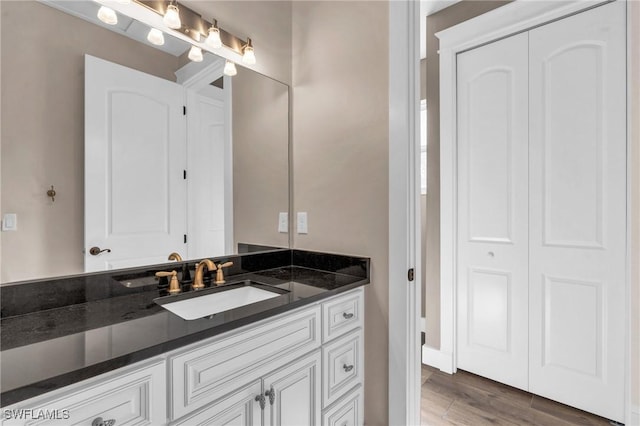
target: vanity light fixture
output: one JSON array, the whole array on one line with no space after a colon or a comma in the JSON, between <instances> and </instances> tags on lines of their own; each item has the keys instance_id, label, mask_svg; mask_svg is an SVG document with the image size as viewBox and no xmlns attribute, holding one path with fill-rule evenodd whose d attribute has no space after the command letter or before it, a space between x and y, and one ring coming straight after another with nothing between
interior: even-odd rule
<instances>
[{"instance_id":1,"label":"vanity light fixture","mask_svg":"<svg viewBox=\"0 0 640 426\"><path fill-rule=\"evenodd\" d=\"M228 76L234 76L237 74L237 70L234 62L227 60L226 61L223 73Z\"/></svg>"},{"instance_id":2,"label":"vanity light fixture","mask_svg":"<svg viewBox=\"0 0 640 426\"><path fill-rule=\"evenodd\" d=\"M205 41L206 44L212 48L217 49L222 47L222 43L219 29L217 25L217 20L213 20L213 24L211 26L208 31L208 36Z\"/></svg>"},{"instance_id":3,"label":"vanity light fixture","mask_svg":"<svg viewBox=\"0 0 640 426\"><path fill-rule=\"evenodd\" d=\"M203 60L203 54L201 48L194 45L192 45L188 54L188 57L191 61L196 62L202 62Z\"/></svg>"},{"instance_id":4,"label":"vanity light fixture","mask_svg":"<svg viewBox=\"0 0 640 426\"><path fill-rule=\"evenodd\" d=\"M151 28L147 36L147 40L151 43L159 46L164 45L165 42L163 32L155 28Z\"/></svg>"},{"instance_id":5,"label":"vanity light fixture","mask_svg":"<svg viewBox=\"0 0 640 426\"><path fill-rule=\"evenodd\" d=\"M166 26L172 29L180 29L182 25L180 18L178 6L172 3L168 6L163 18L163 21Z\"/></svg>"},{"instance_id":6,"label":"vanity light fixture","mask_svg":"<svg viewBox=\"0 0 640 426\"><path fill-rule=\"evenodd\" d=\"M247 43L244 45L243 50L243 55L242 59L243 63L250 65L252 65L256 63L256 59L253 46L250 38L247 38Z\"/></svg>"},{"instance_id":7,"label":"vanity light fixture","mask_svg":"<svg viewBox=\"0 0 640 426\"><path fill-rule=\"evenodd\" d=\"M97 16L101 21L109 25L116 25L118 21L116 13L113 9L105 6L101 6L98 11Z\"/></svg>"}]
</instances>

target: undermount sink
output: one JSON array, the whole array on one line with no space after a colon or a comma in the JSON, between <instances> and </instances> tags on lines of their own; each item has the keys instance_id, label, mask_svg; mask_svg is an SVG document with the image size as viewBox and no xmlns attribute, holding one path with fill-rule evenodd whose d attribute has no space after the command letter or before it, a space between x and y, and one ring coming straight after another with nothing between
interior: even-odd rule
<instances>
[{"instance_id":1,"label":"undermount sink","mask_svg":"<svg viewBox=\"0 0 640 426\"><path fill-rule=\"evenodd\" d=\"M178 300L172 302L171 300L175 300L176 296L169 296L156 299L154 301L164 308L186 320L192 320L197 319L280 296L288 291L258 283L251 281L245 281L240 283L227 285L220 287L203 290L185 295Z\"/></svg>"}]
</instances>

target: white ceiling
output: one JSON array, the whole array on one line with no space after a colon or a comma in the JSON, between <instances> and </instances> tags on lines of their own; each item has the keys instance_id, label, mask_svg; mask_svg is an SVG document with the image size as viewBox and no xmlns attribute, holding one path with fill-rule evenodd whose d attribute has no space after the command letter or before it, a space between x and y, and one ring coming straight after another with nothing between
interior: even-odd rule
<instances>
[{"instance_id":1,"label":"white ceiling","mask_svg":"<svg viewBox=\"0 0 640 426\"><path fill-rule=\"evenodd\" d=\"M422 59L426 57L426 17L439 11L460 1L461 0L420 0L420 58Z\"/></svg>"}]
</instances>

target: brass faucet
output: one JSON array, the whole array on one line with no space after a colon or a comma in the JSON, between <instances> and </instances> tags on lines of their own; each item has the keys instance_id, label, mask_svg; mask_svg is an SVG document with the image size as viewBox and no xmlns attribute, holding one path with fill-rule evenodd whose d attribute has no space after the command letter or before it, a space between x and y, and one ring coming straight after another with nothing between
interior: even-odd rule
<instances>
[{"instance_id":1,"label":"brass faucet","mask_svg":"<svg viewBox=\"0 0 640 426\"><path fill-rule=\"evenodd\" d=\"M167 261L168 260L174 260L178 262L180 262L183 260L180 254L176 252L172 252L168 257Z\"/></svg>"},{"instance_id":2,"label":"brass faucet","mask_svg":"<svg viewBox=\"0 0 640 426\"><path fill-rule=\"evenodd\" d=\"M163 272L165 271L158 272L157 271L155 275L158 277L171 277L169 288L169 291L168 289L169 294L176 294L181 292L181 288L177 278L177 272L174 270L170 272Z\"/></svg>"},{"instance_id":3,"label":"brass faucet","mask_svg":"<svg viewBox=\"0 0 640 426\"><path fill-rule=\"evenodd\" d=\"M216 271L216 266L214 262L208 259L205 259L197 264L196 269L194 280L192 286L194 290L198 290L204 288L203 278L204 272L204 267L207 267L207 271Z\"/></svg>"},{"instance_id":4,"label":"brass faucet","mask_svg":"<svg viewBox=\"0 0 640 426\"><path fill-rule=\"evenodd\" d=\"M233 265L233 262L228 261L230 262L222 263L221 263L217 265L217 271L216 278L214 282L216 285L220 285L225 283L224 275L223 272L223 268L225 268L229 267Z\"/></svg>"}]
</instances>

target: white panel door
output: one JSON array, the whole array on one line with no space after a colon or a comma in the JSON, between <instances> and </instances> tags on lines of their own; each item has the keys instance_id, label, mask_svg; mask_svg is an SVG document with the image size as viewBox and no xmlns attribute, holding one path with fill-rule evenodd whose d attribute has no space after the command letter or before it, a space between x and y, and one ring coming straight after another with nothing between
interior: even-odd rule
<instances>
[{"instance_id":1,"label":"white panel door","mask_svg":"<svg viewBox=\"0 0 640 426\"><path fill-rule=\"evenodd\" d=\"M530 219L530 391L621 422L624 418L625 317L626 178L625 2L614 2L530 31Z\"/></svg>"},{"instance_id":2,"label":"white panel door","mask_svg":"<svg viewBox=\"0 0 640 426\"><path fill-rule=\"evenodd\" d=\"M222 90L213 87L208 92L210 96L204 96L192 91L187 92L188 107L187 111L188 145L188 180L189 230L188 236L189 258L199 258L221 256L227 253L225 246L225 215L232 212L226 201L225 192L230 191L231 183L224 177L231 174L224 168L232 166L226 160L230 144L226 144L225 108ZM217 92L221 92L217 99L212 97Z\"/></svg>"},{"instance_id":3,"label":"white panel door","mask_svg":"<svg viewBox=\"0 0 640 426\"><path fill-rule=\"evenodd\" d=\"M457 339L458 367L522 389L527 389L528 345L527 341L528 301L528 237L527 233L528 219L527 178L528 160L528 68L527 55L528 35L524 33L457 55L458 99L458 242Z\"/></svg>"},{"instance_id":4,"label":"white panel door","mask_svg":"<svg viewBox=\"0 0 640 426\"><path fill-rule=\"evenodd\" d=\"M95 271L165 262L169 253L182 250L184 246L183 237L186 232L186 186L183 176L186 153L183 107L184 103L184 91L180 85L87 55L85 63L85 271ZM89 249L94 246L112 250L96 256L89 255Z\"/></svg>"}]
</instances>

